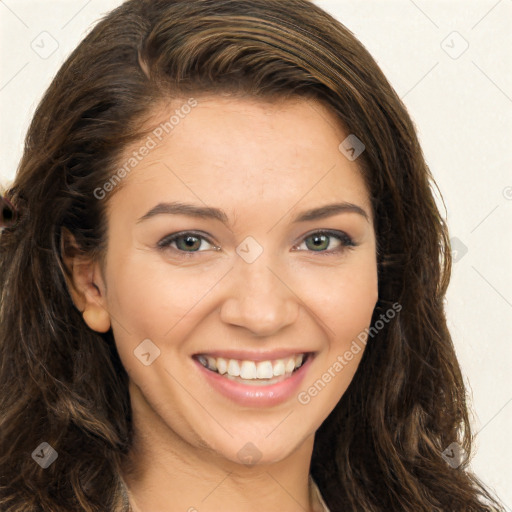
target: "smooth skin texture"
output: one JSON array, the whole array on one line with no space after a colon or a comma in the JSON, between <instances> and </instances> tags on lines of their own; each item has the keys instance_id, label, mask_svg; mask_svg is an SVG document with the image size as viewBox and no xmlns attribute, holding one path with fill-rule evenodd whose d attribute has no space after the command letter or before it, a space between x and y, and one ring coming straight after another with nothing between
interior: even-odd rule
<instances>
[{"instance_id":1,"label":"smooth skin texture","mask_svg":"<svg viewBox=\"0 0 512 512\"><path fill-rule=\"evenodd\" d=\"M362 356L362 350L305 406L295 394L286 402L270 407L241 407L209 386L191 355L224 349L271 350L283 349L317 353L299 391L313 385L369 324L378 298L376 244L370 198L356 161L350 162L337 148L347 135L333 114L318 101L303 98L277 102L220 96L200 96L196 107L134 168L108 200L108 246L103 272L99 262L75 259L69 262L74 274L74 299L89 327L102 333L112 327L120 357L129 375L135 434L130 466L124 475L135 509L143 512L192 510L237 512L314 510L317 505L308 492L308 476L315 432L348 388ZM162 213L141 220L156 204L173 202L220 208L226 213L227 225L217 219ZM292 222L303 211L341 202L358 205L367 215L347 210L321 219ZM250 235L264 250L253 263L247 263L235 250ZM151 339L161 354L147 367L133 353L144 339ZM249 442L258 448L262 458L254 466L243 465L237 453ZM201 237L189 249L182 239L159 248L159 243L171 234L192 232ZM155 109L155 126L170 116L181 103ZM314 238L316 231L336 230L341 237ZM356 245L346 245L343 233Z\"/></svg>"}]
</instances>

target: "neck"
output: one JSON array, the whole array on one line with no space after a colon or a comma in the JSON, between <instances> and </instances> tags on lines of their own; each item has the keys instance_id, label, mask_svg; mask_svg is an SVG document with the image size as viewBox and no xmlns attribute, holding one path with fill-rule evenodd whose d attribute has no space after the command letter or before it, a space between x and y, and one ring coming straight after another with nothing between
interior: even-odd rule
<instances>
[{"instance_id":1,"label":"neck","mask_svg":"<svg viewBox=\"0 0 512 512\"><path fill-rule=\"evenodd\" d=\"M122 476L133 512L212 512L222 510L226 512L258 512L264 511L295 512L299 509L309 512L322 511L321 505L309 482L309 469L314 439L312 434L289 456L275 463L249 466L228 460L204 443L191 443L178 436L155 412L149 405L132 399L132 411L134 436L132 448L124 467Z\"/></svg>"}]
</instances>

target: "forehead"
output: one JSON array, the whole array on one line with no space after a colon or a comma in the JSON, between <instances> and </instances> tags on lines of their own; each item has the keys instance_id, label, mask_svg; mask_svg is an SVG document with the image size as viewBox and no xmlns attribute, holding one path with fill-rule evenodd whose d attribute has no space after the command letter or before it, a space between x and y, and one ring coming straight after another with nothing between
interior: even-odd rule
<instances>
[{"instance_id":1,"label":"forehead","mask_svg":"<svg viewBox=\"0 0 512 512\"><path fill-rule=\"evenodd\" d=\"M356 161L350 161L338 148L348 134L334 114L320 102L311 99L297 98L271 102L259 99L238 99L219 96L205 96L195 98L195 107L183 107L193 104L185 98L155 107L151 121L152 132L140 142L150 147L122 182L122 189L113 199L116 203L136 195L138 202L150 207L153 203L186 198L212 205L228 202L228 207L242 211L250 205L280 210L289 209L298 202L338 199L357 201L369 207L368 196L361 171ZM140 144L136 144L125 154L140 153Z\"/></svg>"}]
</instances>

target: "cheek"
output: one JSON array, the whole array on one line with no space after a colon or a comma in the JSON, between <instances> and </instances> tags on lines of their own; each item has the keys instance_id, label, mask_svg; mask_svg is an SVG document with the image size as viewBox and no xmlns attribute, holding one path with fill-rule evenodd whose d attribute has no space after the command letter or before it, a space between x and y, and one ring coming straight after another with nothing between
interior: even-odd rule
<instances>
[{"instance_id":1,"label":"cheek","mask_svg":"<svg viewBox=\"0 0 512 512\"><path fill-rule=\"evenodd\" d=\"M369 266L356 272L354 268L341 270L336 276L332 275L330 282L330 293L310 297L312 306L316 307L315 313L321 318L327 338L328 344L323 351L319 354L310 378L306 380L297 398L301 406L306 406L311 417L326 417L334 408L349 386L357 370L366 346L365 342L367 338L366 331L370 326L372 316L378 297L378 287L376 267Z\"/></svg>"},{"instance_id":2,"label":"cheek","mask_svg":"<svg viewBox=\"0 0 512 512\"><path fill-rule=\"evenodd\" d=\"M347 276L344 285L340 286L340 290L336 298L331 299L329 313L332 320L332 328L334 332L335 344L342 348L347 345L369 326L378 297L378 287L376 274L372 273Z\"/></svg>"},{"instance_id":3,"label":"cheek","mask_svg":"<svg viewBox=\"0 0 512 512\"><path fill-rule=\"evenodd\" d=\"M322 274L318 273L310 275L303 285L304 296L308 298L304 302L313 309L316 314L322 321L324 328L332 346L340 348L348 344L362 331L369 326L378 297L378 287L377 268L375 258L371 255L363 255L360 259L354 260L351 264L343 265L336 269L328 269Z\"/></svg>"},{"instance_id":4,"label":"cheek","mask_svg":"<svg viewBox=\"0 0 512 512\"><path fill-rule=\"evenodd\" d=\"M161 260L149 258L143 253L123 260L119 259L111 268L109 275L108 306L113 319L114 331L116 339L125 340L129 337L133 342L148 338L160 341L168 338L169 332L173 331L173 337L194 319L210 292L222 278L227 270L221 265L209 270L202 267L173 267Z\"/></svg>"}]
</instances>

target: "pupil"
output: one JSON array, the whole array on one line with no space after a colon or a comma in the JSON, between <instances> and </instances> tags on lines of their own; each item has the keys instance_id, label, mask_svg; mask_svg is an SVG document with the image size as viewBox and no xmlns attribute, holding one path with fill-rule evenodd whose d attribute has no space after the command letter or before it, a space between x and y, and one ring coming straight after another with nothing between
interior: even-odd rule
<instances>
[{"instance_id":1,"label":"pupil","mask_svg":"<svg viewBox=\"0 0 512 512\"><path fill-rule=\"evenodd\" d=\"M325 247L323 247L327 241L328 236L324 235L314 235L310 238L313 240L313 248L316 249L320 248L321 249L325 249Z\"/></svg>"},{"instance_id":2,"label":"pupil","mask_svg":"<svg viewBox=\"0 0 512 512\"><path fill-rule=\"evenodd\" d=\"M184 239L183 239L187 248L194 248L194 246L197 242L199 240L195 237L194 237L189 236Z\"/></svg>"}]
</instances>

